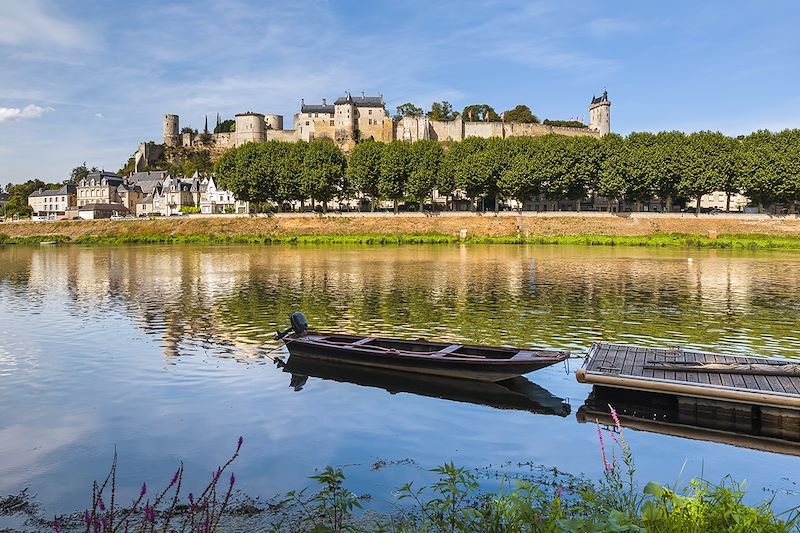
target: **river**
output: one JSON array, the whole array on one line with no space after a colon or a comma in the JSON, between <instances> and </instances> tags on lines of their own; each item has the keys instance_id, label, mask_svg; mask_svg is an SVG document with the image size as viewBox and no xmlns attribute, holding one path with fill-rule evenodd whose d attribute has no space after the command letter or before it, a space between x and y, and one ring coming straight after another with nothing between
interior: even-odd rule
<instances>
[{"instance_id":1,"label":"river","mask_svg":"<svg viewBox=\"0 0 800 533\"><path fill-rule=\"evenodd\" d=\"M105 476L116 448L119 458L119 489L131 495L142 482L163 487L183 460L189 485L200 485L229 457L240 434L245 438L241 456L234 464L238 487L249 494L268 497L310 484L306 478L325 465L343 466L351 489L374 495L371 507L391 508L391 491L406 481L431 479L426 470L447 461L492 472L514 473L547 466L595 480L603 473L594 423L579 423L576 415L592 389L575 381L574 372L592 342L603 341L662 347L686 346L725 354L796 357L800 346L800 256L782 253L547 246L412 246L390 247L303 246L195 246L0 247L0 496L28 487L51 514L83 508L91 502L91 481ZM539 409L508 409L382 387L316 377L295 381L271 361L287 353L272 337L293 310L303 311L314 329L487 344L569 349L576 355L571 361L526 376L526 386L544 395ZM717 482L726 474L748 481L752 497L760 502L765 488L779 491L779 500L797 500L799 457L630 429L625 433L635 455L638 480L671 483L698 475Z\"/></svg>"}]
</instances>

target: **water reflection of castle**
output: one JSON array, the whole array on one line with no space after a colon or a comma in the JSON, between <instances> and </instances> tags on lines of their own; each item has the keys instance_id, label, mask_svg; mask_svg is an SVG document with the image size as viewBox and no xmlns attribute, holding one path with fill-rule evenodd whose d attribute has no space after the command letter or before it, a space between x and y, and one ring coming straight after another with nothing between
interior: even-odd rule
<instances>
[{"instance_id":1,"label":"water reflection of castle","mask_svg":"<svg viewBox=\"0 0 800 533\"><path fill-rule=\"evenodd\" d=\"M245 358L256 354L278 324L282 325L289 311L302 307L319 326L353 332L393 330L399 320L409 336L431 335L430 328L439 325L436 336L459 338L467 336L481 342L496 337L497 321L514 320L503 334L507 344L531 342L531 323L542 331L562 329L561 317L575 301L594 302L610 311L626 303L614 300L637 289L651 291L643 301L666 308L744 309L753 296L752 285L757 277L758 262L734 262L728 257L711 255L692 261L648 253L604 251L598 256L569 255L559 248L537 249L534 255L514 248L480 247L321 250L288 248L236 248L233 254L228 248L64 248L55 250L27 250L19 260L31 262L28 271L31 299L44 298L55 291L66 293L71 301L90 310L121 307L143 331L160 336L165 356L178 355L182 346L223 347ZM529 308L537 317L520 317ZM467 318L472 322L468 329L459 329Z\"/></svg>"}]
</instances>

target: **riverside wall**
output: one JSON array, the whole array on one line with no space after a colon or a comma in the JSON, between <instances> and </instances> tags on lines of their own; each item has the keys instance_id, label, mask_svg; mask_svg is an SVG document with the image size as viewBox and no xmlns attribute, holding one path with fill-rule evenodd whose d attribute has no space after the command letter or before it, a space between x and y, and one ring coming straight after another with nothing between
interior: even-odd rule
<instances>
[{"instance_id":1,"label":"riverside wall","mask_svg":"<svg viewBox=\"0 0 800 533\"><path fill-rule=\"evenodd\" d=\"M549 237L594 235L615 236L644 236L660 234L682 234L713 238L724 235L762 235L776 237L800 237L800 217L793 216L779 217L752 214L704 215L635 213L619 216L603 213L523 213L504 212L497 215L490 213L483 214L443 213L433 216L415 213L396 215L384 213L310 214L279 214L271 216L204 215L148 219L47 222L8 222L0 224L0 233L15 237L61 235L72 239L92 236L103 237L163 234L178 236L269 236L273 237L367 235L433 235L483 237Z\"/></svg>"}]
</instances>

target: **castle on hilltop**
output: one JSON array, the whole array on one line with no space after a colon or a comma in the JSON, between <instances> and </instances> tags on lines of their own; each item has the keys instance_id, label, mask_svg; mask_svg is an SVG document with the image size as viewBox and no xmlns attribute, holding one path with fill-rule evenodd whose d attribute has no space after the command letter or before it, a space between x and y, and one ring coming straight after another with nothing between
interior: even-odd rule
<instances>
[{"instance_id":1,"label":"castle on hilltop","mask_svg":"<svg viewBox=\"0 0 800 533\"><path fill-rule=\"evenodd\" d=\"M610 102L606 91L599 97L593 97L589 109L589 126L581 128L517 122L493 121L471 121L459 116L450 121L437 121L425 116L405 116L395 123L386 110L383 96L353 96L348 92L330 104L324 98L320 104L307 104L301 98L300 111L294 115L294 130L285 130L282 115L248 112L235 115L235 126L232 131L207 134L200 134L190 131L182 132L178 115L168 114L163 117L163 145L141 144L135 156L135 167L138 172L163 155L163 147L180 147L209 150L216 156L228 149L250 142L263 142L274 140L293 142L329 139L348 152L359 140L370 139L385 142L400 140L412 142L425 139L441 141L460 141L469 137L488 137L539 136L552 133L571 136L589 136L598 138L610 132Z\"/></svg>"}]
</instances>

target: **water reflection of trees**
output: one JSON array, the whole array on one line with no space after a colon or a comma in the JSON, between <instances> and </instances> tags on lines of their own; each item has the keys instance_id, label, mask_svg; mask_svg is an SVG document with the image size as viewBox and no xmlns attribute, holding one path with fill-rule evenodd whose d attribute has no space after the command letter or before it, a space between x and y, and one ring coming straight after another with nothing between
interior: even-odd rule
<instances>
[{"instance_id":1,"label":"water reflection of trees","mask_svg":"<svg viewBox=\"0 0 800 533\"><path fill-rule=\"evenodd\" d=\"M792 355L798 339L793 318L799 309L793 293L800 279L797 260L787 256L738 256L720 251L694 252L692 261L683 252L629 249L507 246L359 248L337 247L180 247L63 247L55 249L13 248L0 249L0 296L19 306L64 299L70 312L91 317L117 310L148 333L160 335L165 355L189 354L208 349L229 356L258 354L259 346L276 347L270 336L292 310L303 310L316 328L413 337L423 336L470 342L581 348L599 339L661 345L684 344L736 352L756 351L763 354Z\"/></svg>"}]
</instances>

